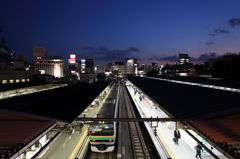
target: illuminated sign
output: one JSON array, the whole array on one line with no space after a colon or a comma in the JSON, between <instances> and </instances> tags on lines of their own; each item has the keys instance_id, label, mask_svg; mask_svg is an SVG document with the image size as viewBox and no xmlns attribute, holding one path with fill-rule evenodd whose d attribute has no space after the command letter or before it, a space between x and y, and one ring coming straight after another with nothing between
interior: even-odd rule
<instances>
[{"instance_id":1,"label":"illuminated sign","mask_svg":"<svg viewBox=\"0 0 240 159\"><path fill-rule=\"evenodd\" d=\"M81 64L85 64L86 62L86 60L85 59L81 59Z\"/></svg>"},{"instance_id":2,"label":"illuminated sign","mask_svg":"<svg viewBox=\"0 0 240 159\"><path fill-rule=\"evenodd\" d=\"M74 54L70 54L69 63L74 64L76 63L76 55Z\"/></svg>"},{"instance_id":3,"label":"illuminated sign","mask_svg":"<svg viewBox=\"0 0 240 159\"><path fill-rule=\"evenodd\" d=\"M81 59L81 73L86 73L86 63L85 65L86 61L85 59Z\"/></svg>"}]
</instances>

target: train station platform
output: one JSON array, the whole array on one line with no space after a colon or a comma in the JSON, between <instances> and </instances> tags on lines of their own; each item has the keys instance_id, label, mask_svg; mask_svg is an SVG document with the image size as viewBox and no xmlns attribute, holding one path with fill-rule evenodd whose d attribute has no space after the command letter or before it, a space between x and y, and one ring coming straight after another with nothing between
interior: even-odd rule
<instances>
[{"instance_id":1,"label":"train station platform","mask_svg":"<svg viewBox=\"0 0 240 159\"><path fill-rule=\"evenodd\" d=\"M172 159L179 159L183 158L186 159L191 159L195 158L196 152L194 148L197 144L197 142L189 135L183 130L179 129L181 136L181 138L177 144L173 142L174 132L176 125L174 122L158 122L160 123L153 122L152 125L153 127L156 126L157 137L160 139L168 153ZM142 92L130 83L125 84L127 85L129 92L132 97L134 102L138 109L142 117L149 117L147 118L154 117L168 117L168 115L163 111L150 99ZM202 155L202 159L212 159L215 157L212 157L209 153L204 150L203 149ZM225 159L227 158L220 153L220 152L215 149L211 150L221 159ZM195 136L197 138L203 143L207 143L207 142L191 130L190 130ZM151 122L147 124L151 125Z\"/></svg>"},{"instance_id":2,"label":"train station platform","mask_svg":"<svg viewBox=\"0 0 240 159\"><path fill-rule=\"evenodd\" d=\"M59 158L69 159L82 158L78 156L85 154L84 153L79 150L86 151L82 149L82 148L89 143L87 135L88 129L88 124L84 124L84 125L81 129L81 131L77 130L74 130L74 125L79 125L80 123L74 120L71 124L74 131L68 132L70 131L65 130L61 131L61 132L58 138L50 145L48 147L45 152L43 152L35 159L61 159ZM107 86L92 102L89 106L84 109L84 111L77 117L83 118L83 116L89 117L97 117L98 112L100 111L105 103L106 99L109 95L111 89L110 86ZM99 102L99 105L95 103Z\"/></svg>"}]
</instances>

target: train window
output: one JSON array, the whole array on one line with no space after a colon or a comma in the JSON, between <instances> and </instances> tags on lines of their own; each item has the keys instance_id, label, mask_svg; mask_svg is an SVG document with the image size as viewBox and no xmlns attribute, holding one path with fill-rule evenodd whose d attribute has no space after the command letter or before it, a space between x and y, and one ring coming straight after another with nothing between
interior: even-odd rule
<instances>
[{"instance_id":1,"label":"train window","mask_svg":"<svg viewBox=\"0 0 240 159\"><path fill-rule=\"evenodd\" d=\"M89 128L89 134L92 135L113 135L114 131L114 125L112 124L92 124Z\"/></svg>"}]
</instances>

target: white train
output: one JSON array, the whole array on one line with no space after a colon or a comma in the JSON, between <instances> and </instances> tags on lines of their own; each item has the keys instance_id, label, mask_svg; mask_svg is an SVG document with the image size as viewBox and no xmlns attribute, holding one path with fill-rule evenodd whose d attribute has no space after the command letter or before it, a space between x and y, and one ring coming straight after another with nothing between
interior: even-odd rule
<instances>
[{"instance_id":1,"label":"white train","mask_svg":"<svg viewBox=\"0 0 240 159\"><path fill-rule=\"evenodd\" d=\"M88 134L91 148L91 151L101 153L111 152L114 151L116 139L117 139L117 124L116 122L112 122L98 121L100 122L95 122L91 123L88 130ZM118 91L118 85L113 84L111 91L100 111L99 114L100 117L109 118L113 118L117 116L117 101Z\"/></svg>"}]
</instances>

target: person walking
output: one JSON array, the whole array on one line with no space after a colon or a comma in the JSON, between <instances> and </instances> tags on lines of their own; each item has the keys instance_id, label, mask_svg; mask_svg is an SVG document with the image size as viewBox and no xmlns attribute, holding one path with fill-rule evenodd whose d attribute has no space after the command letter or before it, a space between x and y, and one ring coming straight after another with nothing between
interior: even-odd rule
<instances>
[{"instance_id":1,"label":"person walking","mask_svg":"<svg viewBox=\"0 0 240 159\"><path fill-rule=\"evenodd\" d=\"M196 147L195 145L196 155L195 157L198 158L199 156L199 159L201 159L201 151L203 150L201 145L199 143Z\"/></svg>"},{"instance_id":2,"label":"person walking","mask_svg":"<svg viewBox=\"0 0 240 159\"><path fill-rule=\"evenodd\" d=\"M181 137L180 133L178 129L175 129L174 132L174 139L173 139L176 144L178 144L178 141Z\"/></svg>"}]
</instances>

